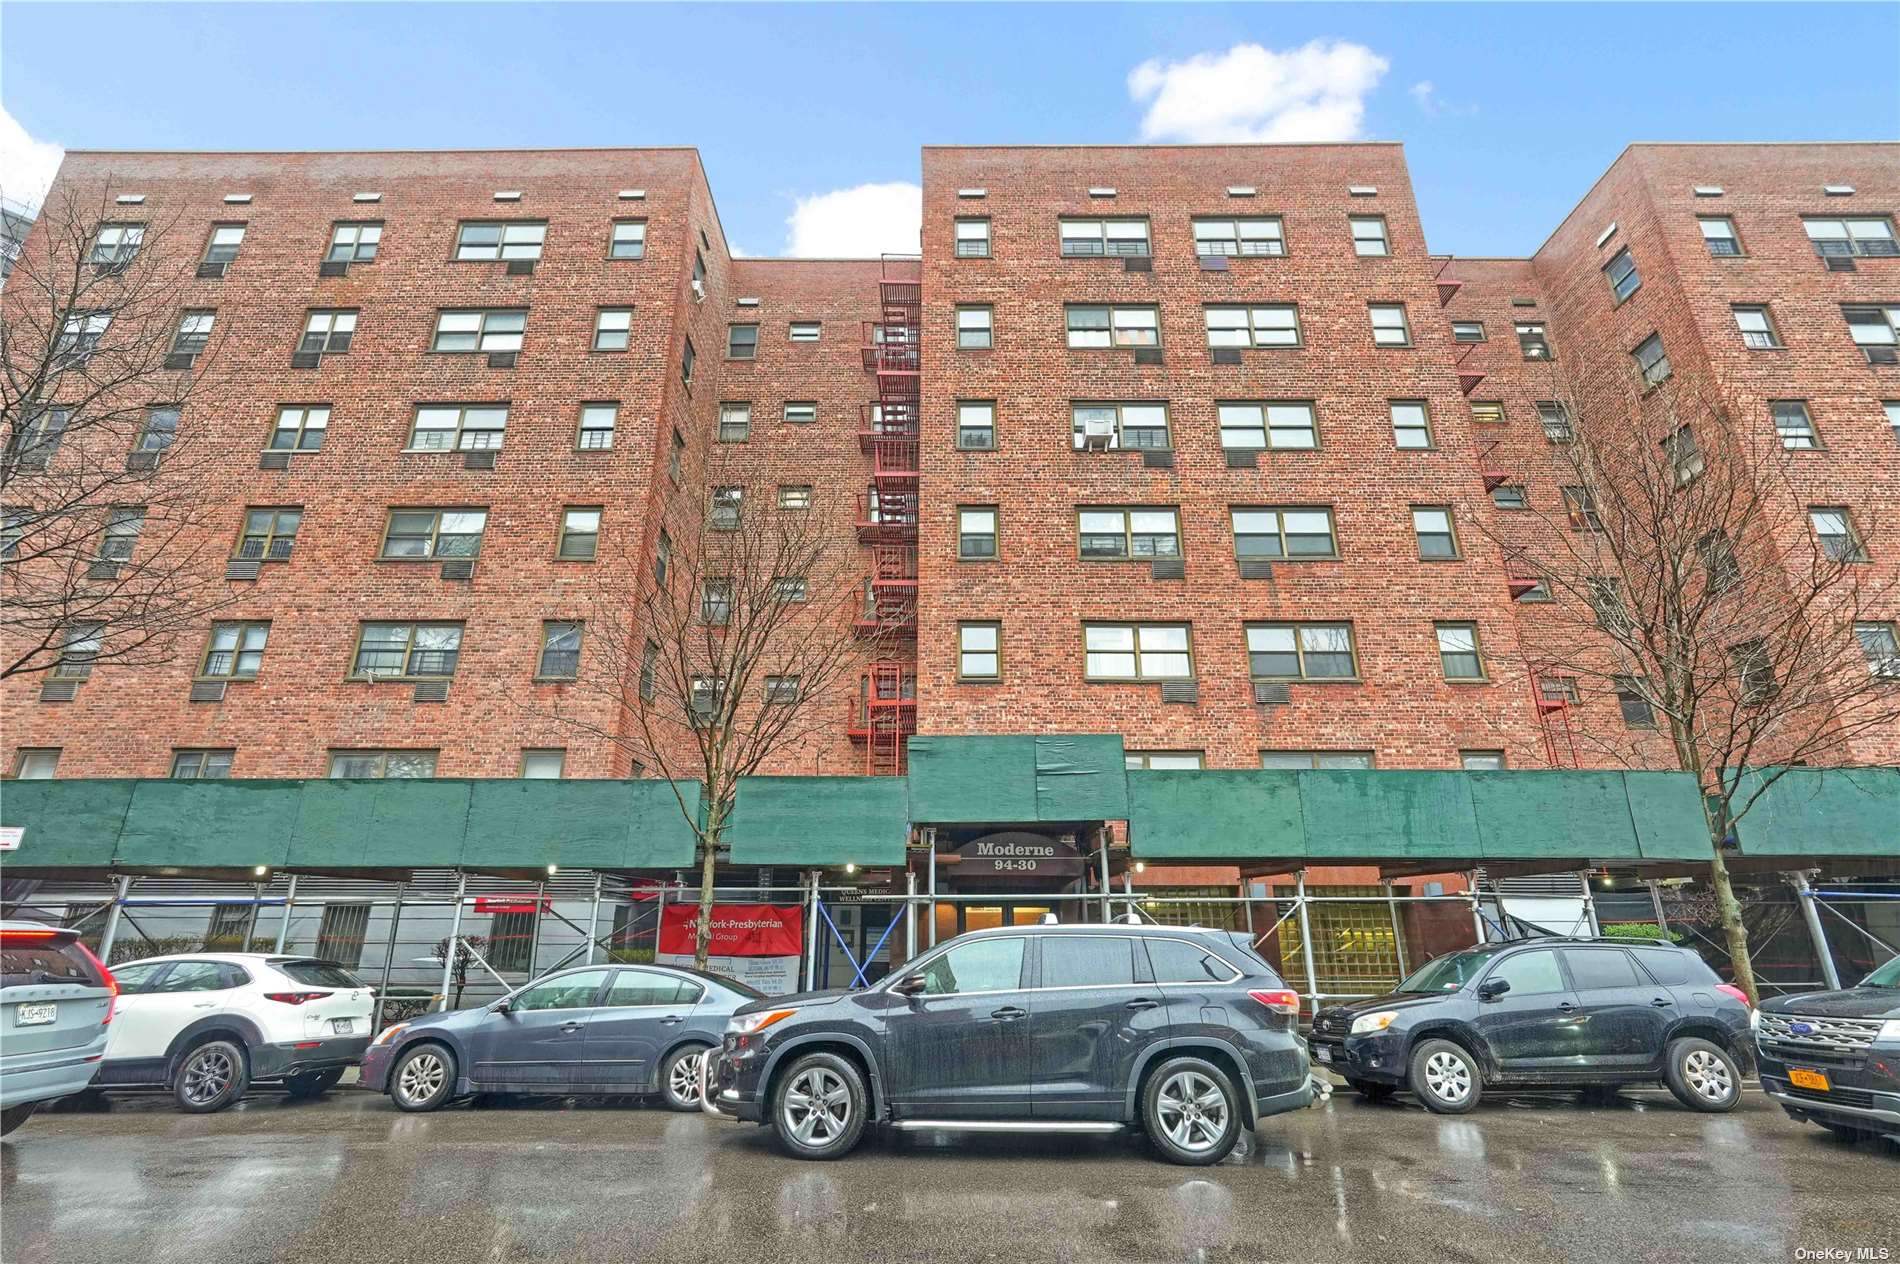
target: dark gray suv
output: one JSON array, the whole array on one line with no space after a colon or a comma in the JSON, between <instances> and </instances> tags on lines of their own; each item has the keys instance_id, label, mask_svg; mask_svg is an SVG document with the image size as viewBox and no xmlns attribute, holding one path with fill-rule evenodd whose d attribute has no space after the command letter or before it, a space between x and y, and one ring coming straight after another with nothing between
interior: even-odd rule
<instances>
[{"instance_id":1,"label":"dark gray suv","mask_svg":"<svg viewBox=\"0 0 1900 1264\"><path fill-rule=\"evenodd\" d=\"M802 993L754 1001L735 1011L717 1058L708 1060L709 1108L772 1126L785 1149L798 1158L832 1159L850 1152L873 1123L906 1130L1110 1132L1134 1125L1170 1161L1194 1165L1218 1162L1260 1118L1309 1105L1314 1097L1306 1048L1296 1029L1300 1000L1239 935L1157 925L1047 925L986 930L959 936L909 962L871 990Z\"/></svg>"}]
</instances>

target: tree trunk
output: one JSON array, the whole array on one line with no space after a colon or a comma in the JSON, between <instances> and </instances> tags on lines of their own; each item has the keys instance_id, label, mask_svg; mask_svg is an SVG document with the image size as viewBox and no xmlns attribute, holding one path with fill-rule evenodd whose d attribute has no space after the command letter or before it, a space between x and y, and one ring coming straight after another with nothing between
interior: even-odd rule
<instances>
[{"instance_id":1,"label":"tree trunk","mask_svg":"<svg viewBox=\"0 0 1900 1264\"><path fill-rule=\"evenodd\" d=\"M1711 839L1713 850L1710 868L1711 884L1715 892L1718 911L1731 958L1734 984L1746 994L1752 1007L1759 1004L1758 990L1753 970L1751 952L1739 902L1734 894L1725 862L1721 853L1722 842L1720 827L1712 822Z\"/></svg>"},{"instance_id":2,"label":"tree trunk","mask_svg":"<svg viewBox=\"0 0 1900 1264\"><path fill-rule=\"evenodd\" d=\"M695 941L694 967L702 971L707 969L712 929L715 874L718 841L723 831L723 815L716 806L709 808L708 827L705 831Z\"/></svg>"}]
</instances>

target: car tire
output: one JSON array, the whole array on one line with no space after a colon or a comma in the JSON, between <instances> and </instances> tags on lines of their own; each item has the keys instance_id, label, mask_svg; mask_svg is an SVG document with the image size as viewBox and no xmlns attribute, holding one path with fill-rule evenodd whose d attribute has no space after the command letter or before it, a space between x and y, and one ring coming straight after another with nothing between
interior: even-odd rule
<instances>
[{"instance_id":1,"label":"car tire","mask_svg":"<svg viewBox=\"0 0 1900 1264\"><path fill-rule=\"evenodd\" d=\"M456 1070L454 1054L445 1046L429 1040L411 1046L400 1055L391 1068L387 1090L392 1101L400 1110L413 1113L434 1111L447 1104L454 1095Z\"/></svg>"},{"instance_id":2,"label":"car tire","mask_svg":"<svg viewBox=\"0 0 1900 1264\"><path fill-rule=\"evenodd\" d=\"M285 1077L284 1086L289 1096L294 1099L305 1100L317 1098L338 1084L344 1073L345 1068L338 1067L317 1071L307 1072Z\"/></svg>"},{"instance_id":3,"label":"car tire","mask_svg":"<svg viewBox=\"0 0 1900 1264\"><path fill-rule=\"evenodd\" d=\"M1735 1110L1741 1098L1741 1076L1735 1060L1725 1049L1707 1040L1695 1037L1685 1037L1670 1042L1665 1055L1665 1082L1671 1093L1686 1107L1704 1113L1723 1113Z\"/></svg>"},{"instance_id":4,"label":"car tire","mask_svg":"<svg viewBox=\"0 0 1900 1264\"><path fill-rule=\"evenodd\" d=\"M863 1078L856 1065L840 1055L817 1051L795 1059L778 1078L770 1102L772 1126L781 1146L793 1157L810 1160L833 1160L850 1152L861 1139L869 1118L869 1095Z\"/></svg>"},{"instance_id":5,"label":"car tire","mask_svg":"<svg viewBox=\"0 0 1900 1264\"><path fill-rule=\"evenodd\" d=\"M1367 1100L1376 1102L1388 1099L1396 1092L1396 1086L1365 1081L1349 1080L1346 1085Z\"/></svg>"},{"instance_id":6,"label":"car tire","mask_svg":"<svg viewBox=\"0 0 1900 1264\"><path fill-rule=\"evenodd\" d=\"M1175 1164L1198 1166L1215 1164L1228 1155L1238 1141L1242 1125L1240 1098L1229 1076L1217 1066L1204 1058L1185 1056L1167 1059L1148 1076L1141 1098L1142 1121L1149 1140L1164 1159Z\"/></svg>"},{"instance_id":7,"label":"car tire","mask_svg":"<svg viewBox=\"0 0 1900 1264\"><path fill-rule=\"evenodd\" d=\"M663 1061L660 1074L660 1095L667 1109L680 1112L692 1112L701 1109L700 1082L700 1066L710 1047L702 1044L686 1044L675 1050Z\"/></svg>"},{"instance_id":8,"label":"car tire","mask_svg":"<svg viewBox=\"0 0 1900 1264\"><path fill-rule=\"evenodd\" d=\"M186 1113L206 1114L221 1111L241 1099L248 1084L249 1071L245 1051L237 1042L226 1039L212 1039L192 1047L181 1057L173 1078L173 1096L180 1110Z\"/></svg>"},{"instance_id":9,"label":"car tire","mask_svg":"<svg viewBox=\"0 0 1900 1264\"><path fill-rule=\"evenodd\" d=\"M23 1124L35 1111L39 1103L23 1103L0 1111L0 1137L10 1134Z\"/></svg>"},{"instance_id":10,"label":"car tire","mask_svg":"<svg viewBox=\"0 0 1900 1264\"><path fill-rule=\"evenodd\" d=\"M1482 1094L1482 1079L1477 1060L1468 1050L1448 1039L1426 1039L1414 1050L1409 1063L1408 1086L1430 1112L1441 1114L1464 1114L1474 1110Z\"/></svg>"}]
</instances>

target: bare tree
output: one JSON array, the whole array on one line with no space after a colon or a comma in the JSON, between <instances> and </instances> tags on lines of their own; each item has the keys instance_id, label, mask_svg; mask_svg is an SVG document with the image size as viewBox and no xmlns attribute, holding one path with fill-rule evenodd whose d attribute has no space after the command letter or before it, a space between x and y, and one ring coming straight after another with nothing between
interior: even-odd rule
<instances>
[{"instance_id":1,"label":"bare tree","mask_svg":"<svg viewBox=\"0 0 1900 1264\"><path fill-rule=\"evenodd\" d=\"M181 421L215 372L220 346L211 313L185 309L199 244L182 239L176 222L154 223L117 205L109 191L93 202L63 187L42 207L38 223L7 281L0 323L0 508L4 513L4 543L0 548L0 678L54 670L82 676L91 663L149 664L170 659L178 635L228 600L221 574L206 556L217 548L205 528L214 502L202 485L210 453Z\"/></svg>"},{"instance_id":2,"label":"bare tree","mask_svg":"<svg viewBox=\"0 0 1900 1264\"><path fill-rule=\"evenodd\" d=\"M1870 564L1860 539L1871 523L1811 514L1783 438L1768 422L1739 426L1726 410L1693 392L1599 390L1583 408L1568 391L1569 432L1555 431L1564 486L1531 513L1503 516L1494 532L1516 582L1542 584L1553 603L1521 620L1519 654L1544 698L1560 703L1590 684L1619 697L1629 726L1615 732L1585 727L1574 738L1595 762L1642 768L1668 757L1697 780L1710 844L1710 879L1736 982L1753 1000L1757 995L1748 936L1724 855L1735 846L1735 827L1791 765L1840 762L1855 739L1900 726L1900 667L1873 612L1892 612L1896 591L1893 567Z\"/></svg>"},{"instance_id":3,"label":"bare tree","mask_svg":"<svg viewBox=\"0 0 1900 1264\"><path fill-rule=\"evenodd\" d=\"M662 512L659 562L634 593L598 596L584 624L584 663L571 690L578 706L554 707L547 715L605 741L672 784L679 809L696 836L700 881L695 961L703 969L709 955L715 868L731 816L738 779L757 773L774 758L784 764L820 734L836 735L844 718L844 691L892 633L872 616L868 603L865 560L840 509L774 507L774 483L749 483L729 468L714 470L668 495Z\"/></svg>"}]
</instances>

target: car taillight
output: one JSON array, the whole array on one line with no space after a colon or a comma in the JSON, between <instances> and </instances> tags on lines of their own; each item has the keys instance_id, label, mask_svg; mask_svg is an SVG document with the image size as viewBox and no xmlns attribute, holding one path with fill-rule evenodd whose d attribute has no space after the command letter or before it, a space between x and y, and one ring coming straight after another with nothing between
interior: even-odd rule
<instances>
[{"instance_id":1,"label":"car taillight","mask_svg":"<svg viewBox=\"0 0 1900 1264\"><path fill-rule=\"evenodd\" d=\"M1288 989L1252 990L1247 995L1271 1011L1282 1015L1297 1016L1300 1011L1300 999L1296 991Z\"/></svg>"},{"instance_id":2,"label":"car taillight","mask_svg":"<svg viewBox=\"0 0 1900 1264\"><path fill-rule=\"evenodd\" d=\"M264 999L295 1006L301 1005L307 1002L326 997L333 994L327 991L301 991L292 992L266 993Z\"/></svg>"},{"instance_id":3,"label":"car taillight","mask_svg":"<svg viewBox=\"0 0 1900 1264\"><path fill-rule=\"evenodd\" d=\"M1746 993L1736 985L1725 983L1719 983L1715 986L1717 991L1732 997L1746 1006L1750 1004Z\"/></svg>"},{"instance_id":4,"label":"car taillight","mask_svg":"<svg viewBox=\"0 0 1900 1264\"><path fill-rule=\"evenodd\" d=\"M118 982L107 966L82 941L75 941L75 945L91 964L98 974L101 981L99 985L105 987L109 992L107 1009L101 1026L110 1025L120 992Z\"/></svg>"}]
</instances>

